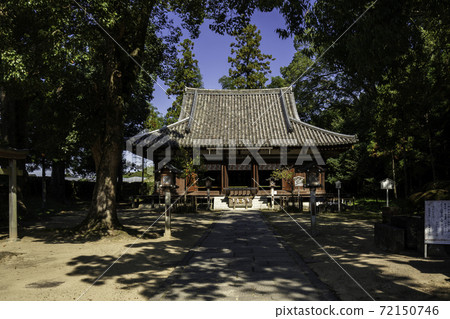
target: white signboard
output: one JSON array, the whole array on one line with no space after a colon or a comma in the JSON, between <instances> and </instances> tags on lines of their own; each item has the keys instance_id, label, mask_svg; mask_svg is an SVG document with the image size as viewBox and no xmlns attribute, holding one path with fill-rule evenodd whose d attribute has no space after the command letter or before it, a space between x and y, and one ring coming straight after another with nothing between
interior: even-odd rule
<instances>
[{"instance_id":1,"label":"white signboard","mask_svg":"<svg viewBox=\"0 0 450 319\"><path fill-rule=\"evenodd\" d=\"M295 177L294 178L295 187L299 187L303 186L303 178L299 176Z\"/></svg>"},{"instance_id":2,"label":"white signboard","mask_svg":"<svg viewBox=\"0 0 450 319\"><path fill-rule=\"evenodd\" d=\"M445 200L443 201L425 201L425 244L450 244L450 200Z\"/></svg>"},{"instance_id":3,"label":"white signboard","mask_svg":"<svg viewBox=\"0 0 450 319\"><path fill-rule=\"evenodd\" d=\"M381 181L381 189L393 189L394 185L394 181L388 178L384 179L386 180Z\"/></svg>"}]
</instances>

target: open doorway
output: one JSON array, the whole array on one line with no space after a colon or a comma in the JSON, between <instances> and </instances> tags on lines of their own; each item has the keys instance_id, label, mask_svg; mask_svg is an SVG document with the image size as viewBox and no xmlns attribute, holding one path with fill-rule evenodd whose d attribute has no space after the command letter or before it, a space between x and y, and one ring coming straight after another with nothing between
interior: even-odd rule
<instances>
[{"instance_id":1,"label":"open doorway","mask_svg":"<svg viewBox=\"0 0 450 319\"><path fill-rule=\"evenodd\" d=\"M228 183L229 187L251 187L252 183L252 172L249 170L232 170L228 171Z\"/></svg>"}]
</instances>

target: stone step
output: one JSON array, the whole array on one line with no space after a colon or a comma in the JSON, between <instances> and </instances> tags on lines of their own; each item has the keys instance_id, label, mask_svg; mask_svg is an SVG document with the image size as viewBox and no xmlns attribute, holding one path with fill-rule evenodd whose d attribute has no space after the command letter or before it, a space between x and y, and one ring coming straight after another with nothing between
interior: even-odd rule
<instances>
[{"instance_id":1,"label":"stone step","mask_svg":"<svg viewBox=\"0 0 450 319\"><path fill-rule=\"evenodd\" d=\"M248 210L253 209L267 209L269 208L267 198L266 196L255 196L252 201L252 207L249 207ZM213 210L233 210L233 208L228 206L228 197L227 199L224 195L223 197L214 197L213 206ZM245 208L237 208L234 210L245 210Z\"/></svg>"}]
</instances>

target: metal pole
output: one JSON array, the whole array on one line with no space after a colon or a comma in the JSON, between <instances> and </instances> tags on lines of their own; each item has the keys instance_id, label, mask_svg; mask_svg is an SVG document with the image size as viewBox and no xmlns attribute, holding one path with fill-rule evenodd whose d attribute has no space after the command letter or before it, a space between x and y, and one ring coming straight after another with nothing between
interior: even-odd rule
<instances>
[{"instance_id":1,"label":"metal pole","mask_svg":"<svg viewBox=\"0 0 450 319\"><path fill-rule=\"evenodd\" d=\"M171 237L171 211L170 207L171 203L171 194L169 189L167 189L165 193L165 231L164 236L167 237Z\"/></svg>"},{"instance_id":2,"label":"metal pole","mask_svg":"<svg viewBox=\"0 0 450 319\"><path fill-rule=\"evenodd\" d=\"M341 212L341 206L340 193L340 189L338 189L338 212Z\"/></svg>"},{"instance_id":3,"label":"metal pole","mask_svg":"<svg viewBox=\"0 0 450 319\"><path fill-rule=\"evenodd\" d=\"M9 241L16 241L18 236L17 235L17 163L15 159L10 159L9 163L10 167L9 174Z\"/></svg>"},{"instance_id":4,"label":"metal pole","mask_svg":"<svg viewBox=\"0 0 450 319\"><path fill-rule=\"evenodd\" d=\"M316 190L313 186L311 189L310 187L310 203L311 221L311 225L313 235L315 233L316 223Z\"/></svg>"}]
</instances>

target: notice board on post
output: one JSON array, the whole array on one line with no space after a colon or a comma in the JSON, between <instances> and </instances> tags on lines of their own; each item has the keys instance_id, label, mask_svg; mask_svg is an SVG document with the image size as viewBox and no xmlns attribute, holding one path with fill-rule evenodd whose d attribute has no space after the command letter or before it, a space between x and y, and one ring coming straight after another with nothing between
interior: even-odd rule
<instances>
[{"instance_id":1,"label":"notice board on post","mask_svg":"<svg viewBox=\"0 0 450 319\"><path fill-rule=\"evenodd\" d=\"M425 257L427 257L427 244L450 244L450 200L444 200L442 201L425 201Z\"/></svg>"}]
</instances>

